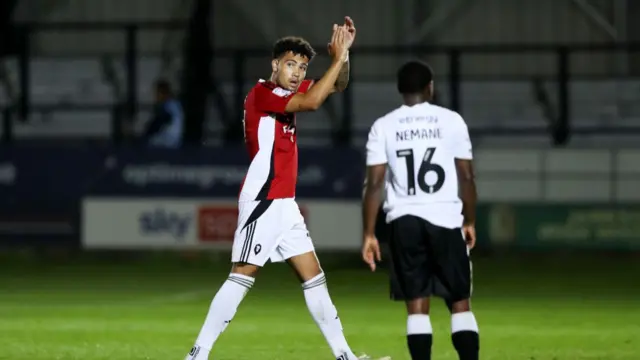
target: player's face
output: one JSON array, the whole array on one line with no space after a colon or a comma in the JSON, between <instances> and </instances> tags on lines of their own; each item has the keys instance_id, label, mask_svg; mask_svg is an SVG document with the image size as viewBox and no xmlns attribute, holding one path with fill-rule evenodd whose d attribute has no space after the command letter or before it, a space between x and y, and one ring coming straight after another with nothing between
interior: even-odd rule
<instances>
[{"instance_id":1,"label":"player's face","mask_svg":"<svg viewBox=\"0 0 640 360\"><path fill-rule=\"evenodd\" d=\"M272 70L275 75L275 79L278 85L287 90L296 91L306 76L309 60L306 56L295 54L288 52L280 58L272 60Z\"/></svg>"}]
</instances>

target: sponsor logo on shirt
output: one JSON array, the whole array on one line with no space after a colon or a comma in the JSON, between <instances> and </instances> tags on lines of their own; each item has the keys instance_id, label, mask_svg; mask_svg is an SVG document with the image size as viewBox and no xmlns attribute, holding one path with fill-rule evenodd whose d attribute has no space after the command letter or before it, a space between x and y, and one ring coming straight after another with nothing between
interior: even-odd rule
<instances>
[{"instance_id":1,"label":"sponsor logo on shirt","mask_svg":"<svg viewBox=\"0 0 640 360\"><path fill-rule=\"evenodd\" d=\"M287 90L278 87L273 90L273 94L274 94L281 97L285 97L293 93L292 92L292 91Z\"/></svg>"}]
</instances>

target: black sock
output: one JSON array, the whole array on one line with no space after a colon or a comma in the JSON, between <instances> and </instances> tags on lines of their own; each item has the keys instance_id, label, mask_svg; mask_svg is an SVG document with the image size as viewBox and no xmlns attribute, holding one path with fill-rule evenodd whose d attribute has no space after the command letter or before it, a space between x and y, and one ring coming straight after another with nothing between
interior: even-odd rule
<instances>
[{"instance_id":1,"label":"black sock","mask_svg":"<svg viewBox=\"0 0 640 360\"><path fill-rule=\"evenodd\" d=\"M411 335L407 335L407 342L409 350L412 360L431 360L432 334L413 334Z\"/></svg>"},{"instance_id":2,"label":"black sock","mask_svg":"<svg viewBox=\"0 0 640 360\"><path fill-rule=\"evenodd\" d=\"M459 331L452 334L452 341L455 348L459 356L460 360L479 360L479 334L474 331Z\"/></svg>"}]
</instances>

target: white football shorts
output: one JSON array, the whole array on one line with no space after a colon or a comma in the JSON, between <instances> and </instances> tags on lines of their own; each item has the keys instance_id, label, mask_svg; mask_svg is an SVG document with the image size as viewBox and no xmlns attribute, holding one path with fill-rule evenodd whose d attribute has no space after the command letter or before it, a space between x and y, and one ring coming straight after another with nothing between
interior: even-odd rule
<instances>
[{"instance_id":1,"label":"white football shorts","mask_svg":"<svg viewBox=\"0 0 640 360\"><path fill-rule=\"evenodd\" d=\"M295 256L314 251L314 247L310 237L303 217L297 204L293 198L240 202L237 228L235 232L232 251L232 263L247 263L263 267L268 259L272 262L281 262Z\"/></svg>"}]
</instances>

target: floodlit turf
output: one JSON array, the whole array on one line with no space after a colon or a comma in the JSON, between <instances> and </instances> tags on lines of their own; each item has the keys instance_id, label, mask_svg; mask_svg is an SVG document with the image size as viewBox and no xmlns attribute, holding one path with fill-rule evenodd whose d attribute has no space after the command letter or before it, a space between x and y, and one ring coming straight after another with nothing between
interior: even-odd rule
<instances>
[{"instance_id":1,"label":"floodlit turf","mask_svg":"<svg viewBox=\"0 0 640 360\"><path fill-rule=\"evenodd\" d=\"M0 359L23 360L91 360L182 359L191 347L203 320L211 298L225 277L225 271L211 266L104 264L100 265L16 266L0 267ZM515 261L483 259L475 263L475 310L481 329L482 360L523 360L640 359L640 323L638 265L631 260L596 261L592 259L564 261L559 257L545 260L521 258ZM272 265L263 272L232 323L219 341L212 358L221 360L332 359L330 352L305 307L301 291L294 276L284 266ZM409 359L405 349L405 316L401 305L387 300L387 283L383 274L371 274L363 270L328 270L330 291L339 310L347 336L354 350L377 355L389 355L398 360ZM445 307L438 302L434 305L433 320L435 338L433 359L456 359L449 338L449 319Z\"/></svg>"}]
</instances>

